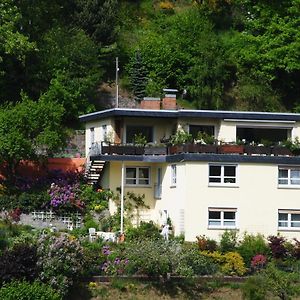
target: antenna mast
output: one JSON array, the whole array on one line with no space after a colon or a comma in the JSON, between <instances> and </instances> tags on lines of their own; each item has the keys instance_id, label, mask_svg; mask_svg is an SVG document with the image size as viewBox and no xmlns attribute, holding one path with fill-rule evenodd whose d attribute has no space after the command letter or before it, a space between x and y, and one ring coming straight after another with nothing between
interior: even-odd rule
<instances>
[{"instance_id":1,"label":"antenna mast","mask_svg":"<svg viewBox=\"0 0 300 300\"><path fill-rule=\"evenodd\" d=\"M119 93L118 78L119 67L118 64L118 57L116 57L116 108L120 107L119 106Z\"/></svg>"}]
</instances>

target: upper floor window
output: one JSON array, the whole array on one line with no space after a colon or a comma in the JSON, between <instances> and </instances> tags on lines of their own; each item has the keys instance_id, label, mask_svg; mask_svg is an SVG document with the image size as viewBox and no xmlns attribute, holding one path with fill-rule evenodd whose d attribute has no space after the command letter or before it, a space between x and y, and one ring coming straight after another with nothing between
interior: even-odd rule
<instances>
[{"instance_id":1,"label":"upper floor window","mask_svg":"<svg viewBox=\"0 0 300 300\"><path fill-rule=\"evenodd\" d=\"M126 176L125 181L126 185L150 185L150 168L148 167L126 167Z\"/></svg>"},{"instance_id":2,"label":"upper floor window","mask_svg":"<svg viewBox=\"0 0 300 300\"><path fill-rule=\"evenodd\" d=\"M296 167L291 168L283 167L279 167L278 172L278 184L279 186L288 187L299 187L300 189L300 167L294 168Z\"/></svg>"},{"instance_id":3,"label":"upper floor window","mask_svg":"<svg viewBox=\"0 0 300 300\"><path fill-rule=\"evenodd\" d=\"M289 229L300 230L300 210L293 210L289 211L285 210L279 210L278 215L278 228L283 229Z\"/></svg>"},{"instance_id":4,"label":"upper floor window","mask_svg":"<svg viewBox=\"0 0 300 300\"><path fill-rule=\"evenodd\" d=\"M92 146L95 142L95 131L94 127L91 127L90 130L90 142Z\"/></svg>"},{"instance_id":5,"label":"upper floor window","mask_svg":"<svg viewBox=\"0 0 300 300\"><path fill-rule=\"evenodd\" d=\"M237 185L237 165L218 165L210 164L209 167L209 185Z\"/></svg>"},{"instance_id":6,"label":"upper floor window","mask_svg":"<svg viewBox=\"0 0 300 300\"><path fill-rule=\"evenodd\" d=\"M171 186L176 186L177 180L177 168L176 164L172 164L174 165L171 165Z\"/></svg>"},{"instance_id":7,"label":"upper floor window","mask_svg":"<svg viewBox=\"0 0 300 300\"><path fill-rule=\"evenodd\" d=\"M236 209L218 208L209 208L208 213L208 227L211 228L236 228Z\"/></svg>"},{"instance_id":8,"label":"upper floor window","mask_svg":"<svg viewBox=\"0 0 300 300\"><path fill-rule=\"evenodd\" d=\"M135 135L139 135L140 134L146 138L147 142L153 142L153 128L152 126L132 125L127 125L126 128L126 143L134 143L135 137Z\"/></svg>"},{"instance_id":9,"label":"upper floor window","mask_svg":"<svg viewBox=\"0 0 300 300\"><path fill-rule=\"evenodd\" d=\"M199 132L209 134L207 135L214 136L214 126L210 125L189 125L189 133L192 134L193 138L195 138L197 137Z\"/></svg>"}]
</instances>

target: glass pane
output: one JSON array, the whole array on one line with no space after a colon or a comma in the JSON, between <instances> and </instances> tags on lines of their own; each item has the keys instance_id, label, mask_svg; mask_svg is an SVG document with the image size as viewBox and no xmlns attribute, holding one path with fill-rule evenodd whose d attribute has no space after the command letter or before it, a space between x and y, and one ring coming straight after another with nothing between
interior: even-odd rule
<instances>
[{"instance_id":1,"label":"glass pane","mask_svg":"<svg viewBox=\"0 0 300 300\"><path fill-rule=\"evenodd\" d=\"M300 222L291 222L291 227L300 227Z\"/></svg>"},{"instance_id":2,"label":"glass pane","mask_svg":"<svg viewBox=\"0 0 300 300\"><path fill-rule=\"evenodd\" d=\"M221 212L219 211L209 211L209 219L221 219Z\"/></svg>"},{"instance_id":3,"label":"glass pane","mask_svg":"<svg viewBox=\"0 0 300 300\"><path fill-rule=\"evenodd\" d=\"M288 179L279 179L278 181L278 185L279 184L287 185L288 183Z\"/></svg>"},{"instance_id":4,"label":"glass pane","mask_svg":"<svg viewBox=\"0 0 300 300\"><path fill-rule=\"evenodd\" d=\"M291 220L294 221L300 221L300 214L291 214Z\"/></svg>"},{"instance_id":5,"label":"glass pane","mask_svg":"<svg viewBox=\"0 0 300 300\"><path fill-rule=\"evenodd\" d=\"M225 211L224 214L224 219L229 220L227 219L234 220L235 218L235 212L233 212Z\"/></svg>"},{"instance_id":6,"label":"glass pane","mask_svg":"<svg viewBox=\"0 0 300 300\"><path fill-rule=\"evenodd\" d=\"M211 136L215 135L214 134L214 126L202 125L189 125L189 133L192 134L193 138L195 138L197 137L199 132L205 133Z\"/></svg>"},{"instance_id":7,"label":"glass pane","mask_svg":"<svg viewBox=\"0 0 300 300\"><path fill-rule=\"evenodd\" d=\"M224 178L224 183L236 183L236 179L234 178Z\"/></svg>"},{"instance_id":8,"label":"glass pane","mask_svg":"<svg viewBox=\"0 0 300 300\"><path fill-rule=\"evenodd\" d=\"M221 183L221 178L211 178L210 176L209 181L211 183Z\"/></svg>"},{"instance_id":9,"label":"glass pane","mask_svg":"<svg viewBox=\"0 0 300 300\"><path fill-rule=\"evenodd\" d=\"M233 227L235 226L235 221L224 221L224 226L228 226Z\"/></svg>"},{"instance_id":10,"label":"glass pane","mask_svg":"<svg viewBox=\"0 0 300 300\"><path fill-rule=\"evenodd\" d=\"M139 168L139 178L149 178L149 169L147 168Z\"/></svg>"},{"instance_id":11,"label":"glass pane","mask_svg":"<svg viewBox=\"0 0 300 300\"><path fill-rule=\"evenodd\" d=\"M221 221L213 220L209 220L209 226L221 226Z\"/></svg>"},{"instance_id":12,"label":"glass pane","mask_svg":"<svg viewBox=\"0 0 300 300\"><path fill-rule=\"evenodd\" d=\"M291 184L294 185L300 185L300 179L291 179Z\"/></svg>"},{"instance_id":13,"label":"glass pane","mask_svg":"<svg viewBox=\"0 0 300 300\"><path fill-rule=\"evenodd\" d=\"M279 178L288 178L288 170L286 169L279 169L279 176L278 174Z\"/></svg>"},{"instance_id":14,"label":"glass pane","mask_svg":"<svg viewBox=\"0 0 300 300\"><path fill-rule=\"evenodd\" d=\"M210 166L209 169L209 176L221 176L221 166Z\"/></svg>"},{"instance_id":15,"label":"glass pane","mask_svg":"<svg viewBox=\"0 0 300 300\"><path fill-rule=\"evenodd\" d=\"M149 180L147 179L139 179L139 184L142 185L148 185L149 184Z\"/></svg>"},{"instance_id":16,"label":"glass pane","mask_svg":"<svg viewBox=\"0 0 300 300\"><path fill-rule=\"evenodd\" d=\"M136 179L126 179L126 184L136 184Z\"/></svg>"},{"instance_id":17,"label":"glass pane","mask_svg":"<svg viewBox=\"0 0 300 300\"><path fill-rule=\"evenodd\" d=\"M152 142L153 140L153 128L150 126L127 126L126 129L126 142L129 143L133 143L134 141L134 136L140 134L146 138L147 142Z\"/></svg>"},{"instance_id":18,"label":"glass pane","mask_svg":"<svg viewBox=\"0 0 300 300\"><path fill-rule=\"evenodd\" d=\"M224 176L235 177L236 173L235 170L236 172L236 167L234 166L224 166Z\"/></svg>"},{"instance_id":19,"label":"glass pane","mask_svg":"<svg viewBox=\"0 0 300 300\"><path fill-rule=\"evenodd\" d=\"M278 224L279 227L288 227L288 222L279 221Z\"/></svg>"},{"instance_id":20,"label":"glass pane","mask_svg":"<svg viewBox=\"0 0 300 300\"><path fill-rule=\"evenodd\" d=\"M136 178L136 169L134 168L126 168L126 178Z\"/></svg>"},{"instance_id":21,"label":"glass pane","mask_svg":"<svg viewBox=\"0 0 300 300\"><path fill-rule=\"evenodd\" d=\"M286 213L279 213L279 220L283 221L287 221L288 219L288 214Z\"/></svg>"},{"instance_id":22,"label":"glass pane","mask_svg":"<svg viewBox=\"0 0 300 300\"><path fill-rule=\"evenodd\" d=\"M290 175L291 178L296 178L300 179L300 170L296 169L295 170L291 170Z\"/></svg>"}]
</instances>

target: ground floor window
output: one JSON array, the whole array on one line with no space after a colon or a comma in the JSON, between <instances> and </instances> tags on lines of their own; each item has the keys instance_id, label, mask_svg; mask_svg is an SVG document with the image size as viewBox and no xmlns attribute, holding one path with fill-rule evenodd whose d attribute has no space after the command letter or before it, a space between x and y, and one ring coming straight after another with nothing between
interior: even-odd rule
<instances>
[{"instance_id":1,"label":"ground floor window","mask_svg":"<svg viewBox=\"0 0 300 300\"><path fill-rule=\"evenodd\" d=\"M171 186L176 186L177 180L177 168L176 164L172 164L174 165L171 165Z\"/></svg>"},{"instance_id":2,"label":"ground floor window","mask_svg":"<svg viewBox=\"0 0 300 300\"><path fill-rule=\"evenodd\" d=\"M298 167L279 167L278 172L278 186L281 187L299 187L300 189L300 168Z\"/></svg>"},{"instance_id":3,"label":"ground floor window","mask_svg":"<svg viewBox=\"0 0 300 300\"><path fill-rule=\"evenodd\" d=\"M125 175L126 173L125 181L126 185L150 185L150 168L148 167L126 167L126 170Z\"/></svg>"},{"instance_id":4,"label":"ground floor window","mask_svg":"<svg viewBox=\"0 0 300 300\"><path fill-rule=\"evenodd\" d=\"M236 185L237 183L237 165L220 165L210 164L209 167L209 185Z\"/></svg>"},{"instance_id":5,"label":"ground floor window","mask_svg":"<svg viewBox=\"0 0 300 300\"><path fill-rule=\"evenodd\" d=\"M278 228L283 229L289 229L300 230L300 210L279 210L278 215Z\"/></svg>"},{"instance_id":6,"label":"ground floor window","mask_svg":"<svg viewBox=\"0 0 300 300\"><path fill-rule=\"evenodd\" d=\"M222 208L209 208L208 213L208 227L211 228L236 228L236 209Z\"/></svg>"}]
</instances>

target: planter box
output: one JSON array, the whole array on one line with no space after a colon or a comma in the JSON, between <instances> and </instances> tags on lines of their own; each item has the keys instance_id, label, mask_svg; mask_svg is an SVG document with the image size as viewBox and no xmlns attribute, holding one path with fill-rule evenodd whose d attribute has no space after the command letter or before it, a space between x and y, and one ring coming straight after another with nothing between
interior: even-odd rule
<instances>
[{"instance_id":1,"label":"planter box","mask_svg":"<svg viewBox=\"0 0 300 300\"><path fill-rule=\"evenodd\" d=\"M152 146L154 147L146 147L145 150L145 155L166 155L167 153L167 148L166 146L158 147Z\"/></svg>"},{"instance_id":2,"label":"planter box","mask_svg":"<svg viewBox=\"0 0 300 300\"><path fill-rule=\"evenodd\" d=\"M279 155L285 156L289 156L293 155L292 151L285 147L278 146L274 146L272 149L272 154L273 154L277 156L281 156Z\"/></svg>"},{"instance_id":3,"label":"planter box","mask_svg":"<svg viewBox=\"0 0 300 300\"><path fill-rule=\"evenodd\" d=\"M224 144L226 145L222 145L218 146L218 153L223 154L229 154L227 153L234 154L243 154L244 152L244 145L236 145Z\"/></svg>"},{"instance_id":4,"label":"planter box","mask_svg":"<svg viewBox=\"0 0 300 300\"><path fill-rule=\"evenodd\" d=\"M184 149L184 145L175 145L173 146L169 146L168 149L168 153L171 154L177 154L185 152Z\"/></svg>"},{"instance_id":5,"label":"planter box","mask_svg":"<svg viewBox=\"0 0 300 300\"><path fill-rule=\"evenodd\" d=\"M271 148L266 146L259 146L245 145L244 148L245 153L249 155L257 154L264 155L270 155L271 153Z\"/></svg>"},{"instance_id":6,"label":"planter box","mask_svg":"<svg viewBox=\"0 0 300 300\"><path fill-rule=\"evenodd\" d=\"M184 152L193 153L217 153L217 147L216 145L212 145L196 144L187 144L185 145L184 146Z\"/></svg>"},{"instance_id":7,"label":"planter box","mask_svg":"<svg viewBox=\"0 0 300 300\"><path fill-rule=\"evenodd\" d=\"M143 146L134 146L135 148L135 154L138 155L144 155L145 151L145 147Z\"/></svg>"},{"instance_id":8,"label":"planter box","mask_svg":"<svg viewBox=\"0 0 300 300\"><path fill-rule=\"evenodd\" d=\"M107 145L109 146L103 146L102 144L101 150L101 154L111 154L111 148L110 150L111 146Z\"/></svg>"}]
</instances>

